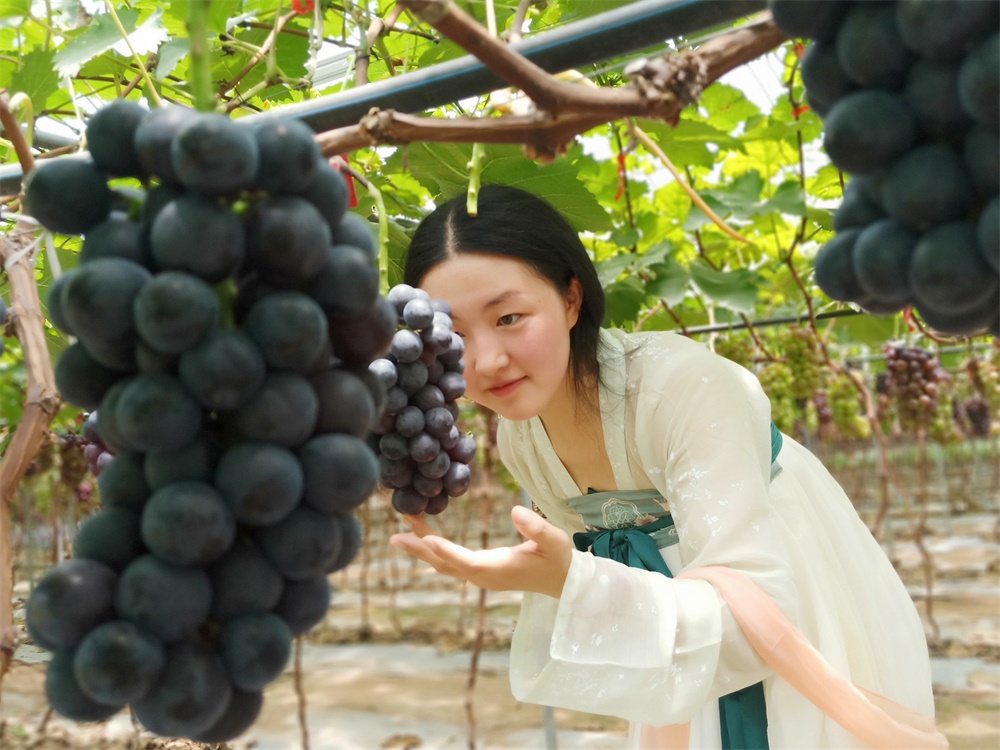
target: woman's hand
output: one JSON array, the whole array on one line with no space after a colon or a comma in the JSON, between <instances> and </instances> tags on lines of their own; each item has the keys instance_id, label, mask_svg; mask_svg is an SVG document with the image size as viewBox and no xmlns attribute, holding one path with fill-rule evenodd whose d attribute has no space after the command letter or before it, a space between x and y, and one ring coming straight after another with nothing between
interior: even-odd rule
<instances>
[{"instance_id":1,"label":"woman's hand","mask_svg":"<svg viewBox=\"0 0 1000 750\"><path fill-rule=\"evenodd\" d=\"M403 515L404 521L413 532L392 535L390 541L393 545L428 563L439 572L468 581L480 587L495 590L524 590L559 598L568 572L572 556L572 545L568 535L526 507L517 505L511 512L512 520L519 533L528 540L518 546L474 551L455 544L437 535L422 517Z\"/></svg>"}]
</instances>

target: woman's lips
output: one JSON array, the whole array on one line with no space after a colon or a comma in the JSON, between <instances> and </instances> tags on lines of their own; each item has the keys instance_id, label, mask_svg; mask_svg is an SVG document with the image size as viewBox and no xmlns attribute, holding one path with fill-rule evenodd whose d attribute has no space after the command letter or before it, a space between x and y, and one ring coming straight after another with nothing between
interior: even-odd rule
<instances>
[{"instance_id":1,"label":"woman's lips","mask_svg":"<svg viewBox=\"0 0 1000 750\"><path fill-rule=\"evenodd\" d=\"M501 383L486 390L491 394L498 397L502 397L514 391L522 382L524 379L523 377Z\"/></svg>"}]
</instances>

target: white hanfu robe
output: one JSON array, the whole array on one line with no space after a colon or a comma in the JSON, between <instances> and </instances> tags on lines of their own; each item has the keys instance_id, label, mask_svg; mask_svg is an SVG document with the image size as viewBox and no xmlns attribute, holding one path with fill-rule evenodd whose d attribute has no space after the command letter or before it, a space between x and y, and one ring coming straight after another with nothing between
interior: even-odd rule
<instances>
[{"instance_id":1,"label":"white hanfu robe","mask_svg":"<svg viewBox=\"0 0 1000 750\"><path fill-rule=\"evenodd\" d=\"M902 582L841 488L816 457L787 435L777 460L782 470L771 479L770 403L752 374L684 336L665 332L629 334L602 330L600 402L605 442L617 487L596 490L656 489L665 499L679 533L679 543L660 550L675 579L575 550L561 598L526 592L512 643L510 680L518 700L629 719L631 748L650 747L641 726L690 723L690 748L721 748L717 698L764 680L770 749L856 748L866 746L767 666L749 644L718 590L709 581L675 576L704 566L723 566L743 573L766 594L834 670L856 685L932 719L934 711L927 643L921 620ZM589 490L576 485L553 449L538 417L525 421L500 421L498 440L501 459L550 522L569 533L583 530L582 520L565 501Z\"/></svg>"}]
</instances>

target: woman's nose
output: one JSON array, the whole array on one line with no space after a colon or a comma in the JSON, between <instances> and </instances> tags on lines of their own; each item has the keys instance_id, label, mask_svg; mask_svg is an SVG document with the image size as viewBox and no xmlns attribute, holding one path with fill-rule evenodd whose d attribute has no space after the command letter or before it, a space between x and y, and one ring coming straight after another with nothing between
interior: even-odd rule
<instances>
[{"instance_id":1,"label":"woman's nose","mask_svg":"<svg viewBox=\"0 0 1000 750\"><path fill-rule=\"evenodd\" d=\"M466 355L467 365L471 363L476 374L480 376L490 376L502 370L507 364L509 359L502 344L493 337L488 336L479 338L475 341L472 347L467 346Z\"/></svg>"}]
</instances>

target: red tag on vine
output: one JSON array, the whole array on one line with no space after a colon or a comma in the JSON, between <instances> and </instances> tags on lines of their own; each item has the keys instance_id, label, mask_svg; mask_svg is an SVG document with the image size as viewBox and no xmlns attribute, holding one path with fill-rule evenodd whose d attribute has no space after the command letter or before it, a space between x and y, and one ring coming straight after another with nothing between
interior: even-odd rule
<instances>
[{"instance_id":1,"label":"red tag on vine","mask_svg":"<svg viewBox=\"0 0 1000 750\"><path fill-rule=\"evenodd\" d=\"M805 51L805 47L801 41L795 41L793 44L793 51L797 58L801 58ZM293 8L294 6L294 0L293 1ZM311 3L311 0L308 1Z\"/></svg>"},{"instance_id":2,"label":"red tag on vine","mask_svg":"<svg viewBox=\"0 0 1000 750\"><path fill-rule=\"evenodd\" d=\"M614 199L617 203L624 191L626 170L625 163L625 155L624 151L619 151L617 155L617 168L618 186Z\"/></svg>"},{"instance_id":3,"label":"red tag on vine","mask_svg":"<svg viewBox=\"0 0 1000 750\"><path fill-rule=\"evenodd\" d=\"M909 331L917 330L917 327L913 319L912 308L911 306L906 306L902 312L902 318Z\"/></svg>"},{"instance_id":4,"label":"red tag on vine","mask_svg":"<svg viewBox=\"0 0 1000 750\"><path fill-rule=\"evenodd\" d=\"M809 111L810 107L806 104L802 103L792 108L791 112L794 117L797 118L802 114Z\"/></svg>"},{"instance_id":5,"label":"red tag on vine","mask_svg":"<svg viewBox=\"0 0 1000 750\"><path fill-rule=\"evenodd\" d=\"M304 14L310 12L314 9L314 0L291 0L291 7L294 12L298 14Z\"/></svg>"},{"instance_id":6,"label":"red tag on vine","mask_svg":"<svg viewBox=\"0 0 1000 750\"><path fill-rule=\"evenodd\" d=\"M334 166L338 168L344 178L348 196L347 207L352 208L357 207L358 201L353 177L349 172L339 169L339 163L348 164L348 155L345 153L340 155L338 159L334 161Z\"/></svg>"}]
</instances>

